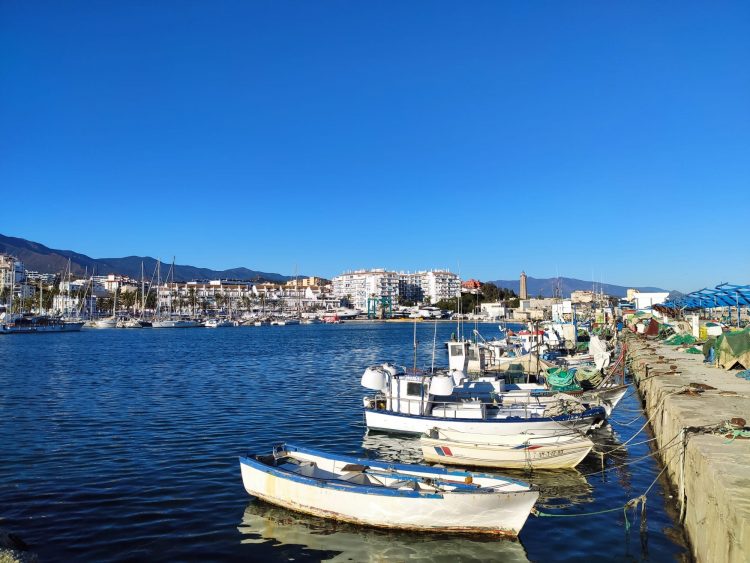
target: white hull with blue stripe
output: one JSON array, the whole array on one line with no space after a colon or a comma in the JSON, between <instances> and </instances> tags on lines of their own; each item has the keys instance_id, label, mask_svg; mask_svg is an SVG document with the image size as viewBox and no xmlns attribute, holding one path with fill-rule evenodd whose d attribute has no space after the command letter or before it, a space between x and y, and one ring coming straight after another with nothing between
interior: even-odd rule
<instances>
[{"instance_id":1,"label":"white hull with blue stripe","mask_svg":"<svg viewBox=\"0 0 750 563\"><path fill-rule=\"evenodd\" d=\"M506 435L520 434L529 431L555 431L576 430L584 433L607 420L607 412L603 407L595 406L590 408L578 398L559 393L543 403L517 403L501 394L486 390L482 382L464 382L461 372L437 375L407 373L387 364L366 369L361 380L362 385L378 392L363 400L367 428L371 430L421 435L433 428L447 429L468 433Z\"/></svg>"},{"instance_id":2,"label":"white hull with blue stripe","mask_svg":"<svg viewBox=\"0 0 750 563\"><path fill-rule=\"evenodd\" d=\"M539 495L526 483L506 478L418 465L397 464L330 454L286 444L275 447L272 455L256 455L239 458L244 487L249 494L276 505L309 514L369 526L410 530L485 533L517 537Z\"/></svg>"},{"instance_id":3,"label":"white hull with blue stripe","mask_svg":"<svg viewBox=\"0 0 750 563\"><path fill-rule=\"evenodd\" d=\"M429 462L454 465L516 469L561 469L576 467L588 454L595 445L590 439L577 432L529 433L512 436L501 436L482 434L469 434L436 428L421 437L420 443L424 459Z\"/></svg>"},{"instance_id":4,"label":"white hull with blue stripe","mask_svg":"<svg viewBox=\"0 0 750 563\"><path fill-rule=\"evenodd\" d=\"M563 415L554 417L534 416L530 417L512 416L497 418L488 417L464 418L449 416L428 416L365 408L365 418L367 429L377 431L419 435L424 434L433 428L447 429L465 433L502 435L515 435L527 432L552 431L578 431L584 433L606 420L606 410L601 407L594 407L579 414Z\"/></svg>"}]
</instances>

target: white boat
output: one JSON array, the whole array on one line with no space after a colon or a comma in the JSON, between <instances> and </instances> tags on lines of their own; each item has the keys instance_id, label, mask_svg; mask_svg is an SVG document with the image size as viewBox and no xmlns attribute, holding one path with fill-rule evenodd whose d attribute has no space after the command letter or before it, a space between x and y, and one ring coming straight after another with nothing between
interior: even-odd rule
<instances>
[{"instance_id":1,"label":"white boat","mask_svg":"<svg viewBox=\"0 0 750 563\"><path fill-rule=\"evenodd\" d=\"M471 434L443 429L435 428L421 437L420 442L424 459L429 462L458 465L514 469L553 469L572 468L578 465L592 449L594 444L590 439L578 432L527 433L511 436L502 436L483 434Z\"/></svg>"},{"instance_id":2,"label":"white boat","mask_svg":"<svg viewBox=\"0 0 750 563\"><path fill-rule=\"evenodd\" d=\"M228 319L211 318L205 321L202 325L208 328L212 328L231 327L236 326L234 322Z\"/></svg>"},{"instance_id":3,"label":"white boat","mask_svg":"<svg viewBox=\"0 0 750 563\"><path fill-rule=\"evenodd\" d=\"M116 324L117 328L142 328L141 322L137 319L129 318L119 320Z\"/></svg>"},{"instance_id":4,"label":"white boat","mask_svg":"<svg viewBox=\"0 0 750 563\"><path fill-rule=\"evenodd\" d=\"M526 483L506 478L426 466L398 464L329 454L288 444L276 445L272 454L241 457L240 462L243 485L248 493L267 502L304 513L363 525L387 528L436 532L487 533L514 537L518 535L539 495Z\"/></svg>"},{"instance_id":5,"label":"white boat","mask_svg":"<svg viewBox=\"0 0 750 563\"><path fill-rule=\"evenodd\" d=\"M449 356L449 373L475 374L462 380L466 381L462 388L465 393L486 397L490 394L502 399L504 404L547 404L555 399L558 392L545 384L524 382L529 379L529 373L542 373L537 379L541 381L546 375L547 371L555 366L543 360L534 353L518 356L501 358L488 365L484 348L467 341L449 341L447 345ZM576 383L577 390L566 390L565 393L579 397L583 403L602 405L608 417L628 390L628 386L611 384L604 376L602 384L596 388L585 391ZM523 371L511 369L517 367Z\"/></svg>"},{"instance_id":6,"label":"white boat","mask_svg":"<svg viewBox=\"0 0 750 563\"><path fill-rule=\"evenodd\" d=\"M253 322L253 325L257 327L270 325L270 321L267 319L258 319Z\"/></svg>"},{"instance_id":7,"label":"white boat","mask_svg":"<svg viewBox=\"0 0 750 563\"><path fill-rule=\"evenodd\" d=\"M461 384L454 387L453 394L464 399L475 397L486 402L493 401L499 401L504 405L521 405L526 404L538 406L546 406L559 401L559 392L537 383L507 383L502 373L461 379ZM629 389L628 385L604 384L603 386L587 391L565 391L566 395L576 397L581 403L602 406L605 410L608 418Z\"/></svg>"},{"instance_id":8,"label":"white boat","mask_svg":"<svg viewBox=\"0 0 750 563\"><path fill-rule=\"evenodd\" d=\"M117 319L114 317L110 317L108 318L104 318L100 319L92 320L88 326L92 328L102 329L117 328Z\"/></svg>"},{"instance_id":9,"label":"white boat","mask_svg":"<svg viewBox=\"0 0 750 563\"><path fill-rule=\"evenodd\" d=\"M423 434L436 427L471 433L507 435L519 434L527 431L552 430L576 430L584 433L606 420L606 410L600 406L588 407L577 398L566 395L559 395L545 404L519 404L507 405L493 398L486 399L473 392L463 394L464 384L457 388L454 378L459 379L463 374L443 375L417 374L402 372L389 364L367 368L362 376L361 385L378 393L363 399L366 425L371 430L412 434Z\"/></svg>"},{"instance_id":10,"label":"white boat","mask_svg":"<svg viewBox=\"0 0 750 563\"><path fill-rule=\"evenodd\" d=\"M300 324L300 320L296 318L279 318L271 321L271 325L277 326L298 325Z\"/></svg>"},{"instance_id":11,"label":"white boat","mask_svg":"<svg viewBox=\"0 0 750 563\"><path fill-rule=\"evenodd\" d=\"M164 319L158 320L156 319L152 321L152 328L191 328L203 326L199 322L191 319Z\"/></svg>"}]
</instances>

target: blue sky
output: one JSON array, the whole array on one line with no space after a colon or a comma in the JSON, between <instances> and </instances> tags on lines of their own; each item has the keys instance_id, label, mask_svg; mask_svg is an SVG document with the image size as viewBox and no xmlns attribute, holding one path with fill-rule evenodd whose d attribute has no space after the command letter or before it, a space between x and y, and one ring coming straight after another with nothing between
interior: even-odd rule
<instances>
[{"instance_id":1,"label":"blue sky","mask_svg":"<svg viewBox=\"0 0 750 563\"><path fill-rule=\"evenodd\" d=\"M522 269L536 278L561 275L628 285L654 285L688 291L723 281L750 283L750 64L750 4L743 2L238 2L26 2L5 0L0 11L0 232L99 257L149 255L219 269L239 266L290 274L294 271L329 276L360 266L411 269L445 267L479 279L515 278Z\"/></svg>"}]
</instances>

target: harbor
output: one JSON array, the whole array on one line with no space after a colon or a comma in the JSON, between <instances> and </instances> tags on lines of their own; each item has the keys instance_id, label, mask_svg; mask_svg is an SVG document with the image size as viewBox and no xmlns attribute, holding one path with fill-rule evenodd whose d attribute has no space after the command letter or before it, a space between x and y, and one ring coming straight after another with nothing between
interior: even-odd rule
<instances>
[{"instance_id":1,"label":"harbor","mask_svg":"<svg viewBox=\"0 0 750 563\"><path fill-rule=\"evenodd\" d=\"M163 285L156 265L156 283L106 276L113 290L109 297L94 299L94 276L79 278L80 294L56 292L74 309L46 311L42 308L55 287L32 278L14 257L5 255L7 297L0 326L7 358L24 357L29 342L40 342L39 334L60 332L41 347L68 360L55 382L36 382L43 388L52 386L58 407L62 390L84 383L96 389L81 420L64 419L62 428L90 420L113 444L124 440L116 428L129 426L145 415L158 420L132 461L116 450L114 457L128 464L174 466L155 457L156 444L195 435L209 448L205 480L226 479L209 468L227 470L229 441L247 443L253 448L238 455L243 486L251 500L237 529L254 537L253 525L274 526L264 521L264 506L307 516L295 537L306 538L304 548L327 549L304 530L346 525L349 533L346 551L358 552L362 528L376 528L404 541L408 534L429 534L450 547L455 534L496 536L517 557L548 559L537 539L549 520L574 533L582 522L623 528L625 539L623 556L645 559L654 553L706 562L719 551L723 562L745 561L746 508L742 469L749 460L748 396L750 351L747 335L748 287L725 284L685 295L628 289L625 297L606 296L601 288L548 298L528 296L526 273L521 273L518 296L511 290L442 272L448 298L432 300L409 285L413 277L377 269L338 275L332 282L313 277L282 284L234 284L248 295L226 291L232 284L219 280L204 285L200 309L190 283L173 283L173 263ZM141 381L142 372L156 376L155 405L127 408L124 420L98 403L119 392L122 381ZM352 282L376 280L382 293L357 302L351 298ZM247 430L232 425L262 412L279 418L242 439ZM76 369L92 363L91 346L113 360L79 381ZM236 404L211 404L226 399L228 380L258 400L236 398ZM26 450L35 451L46 432L37 427L27 435ZM606 554L605 537L587 546L587 554ZM21 519L27 497L8 488L9 502L18 501ZM338 411L338 424L321 434L321 425ZM169 428L164 417L188 418L183 426ZM144 361L138 373L130 372L134 353ZM129 449L137 443L138 430L120 444ZM86 467L85 475L101 471L99 460ZM638 536L641 550L631 552L630 536ZM85 436L83 453L99 447ZM285 554L272 549L264 557L273 561ZM329 297L309 299L311 287ZM13 365L12 374L38 369ZM26 413L12 413L14 428ZM10 475L23 491L22 474ZM80 388L70 398L83 405ZM13 540L2 544L16 557ZM82 543L95 552L98 539ZM208 427L194 417L203 410ZM562 560L581 555L571 550ZM119 463L112 474L118 483Z\"/></svg>"},{"instance_id":2,"label":"harbor","mask_svg":"<svg viewBox=\"0 0 750 563\"><path fill-rule=\"evenodd\" d=\"M509 562L748 563L750 559L750 275L741 216L750 206L749 3L559 3L333 2L83 3L0 2L3 52L0 189L0 563L160 561Z\"/></svg>"},{"instance_id":3,"label":"harbor","mask_svg":"<svg viewBox=\"0 0 750 563\"><path fill-rule=\"evenodd\" d=\"M423 463L419 439L364 431L360 377L363 367L387 360L411 364L414 324L365 322L350 324L182 331L86 330L49 337L24 336L0 339L0 351L12 361L2 376L5 395L0 433L12 437L13 448L6 457L0 500L6 509L1 527L17 533L41 558L111 559L114 552L157 560L212 554L215 558L260 557L270 561L298 557L316 559L365 558L380 552L397 559L433 560L453 553L469 559L486 559L489 553L505 553L510 560L574 560L586 556L674 559L688 553L666 481L644 435L635 433L647 420L634 393L626 395L610 417L610 425L592 435L600 454L587 456L576 469L544 471L487 471L530 483L539 493L535 515L530 516L516 541L370 529L300 514L246 497L238 473L237 459L250 449L270 452L279 437L332 453L403 463ZM418 366L428 370L433 361L434 323L417 323ZM630 500L650 489L646 525L641 527L641 510L624 509ZM437 323L437 341L449 341L456 325ZM498 325L479 324L479 330L489 337ZM437 365L448 364L444 347L437 350ZM173 534L190 534L175 545ZM571 534L580 538L576 547L570 545ZM20 381L11 374L28 374ZM33 353L26 343L35 341Z\"/></svg>"}]
</instances>

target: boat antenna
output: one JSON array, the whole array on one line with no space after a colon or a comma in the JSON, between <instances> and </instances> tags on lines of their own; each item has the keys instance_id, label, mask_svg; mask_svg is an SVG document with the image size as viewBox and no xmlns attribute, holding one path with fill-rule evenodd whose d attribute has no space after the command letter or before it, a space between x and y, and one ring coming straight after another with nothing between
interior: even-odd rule
<instances>
[{"instance_id":1,"label":"boat antenna","mask_svg":"<svg viewBox=\"0 0 750 563\"><path fill-rule=\"evenodd\" d=\"M417 338L417 320L415 316L413 327L413 373L416 374L417 370L417 347L418 343Z\"/></svg>"},{"instance_id":2,"label":"boat antenna","mask_svg":"<svg viewBox=\"0 0 750 563\"><path fill-rule=\"evenodd\" d=\"M437 324L437 319L435 319L434 324L433 346L432 355L431 373L434 374L435 356L436 348Z\"/></svg>"}]
</instances>

